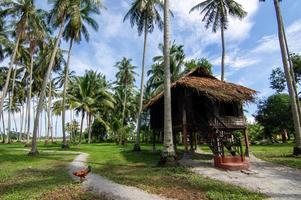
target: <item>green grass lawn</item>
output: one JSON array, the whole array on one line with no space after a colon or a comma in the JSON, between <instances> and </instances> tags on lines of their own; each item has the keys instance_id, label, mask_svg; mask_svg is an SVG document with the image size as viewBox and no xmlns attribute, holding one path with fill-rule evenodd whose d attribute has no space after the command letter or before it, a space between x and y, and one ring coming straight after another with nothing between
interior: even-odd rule
<instances>
[{"instance_id":1,"label":"green grass lawn","mask_svg":"<svg viewBox=\"0 0 301 200\"><path fill-rule=\"evenodd\" d=\"M37 157L31 157L27 156L27 152L22 149L25 149L23 144L6 145L0 144L0 200L27 200L31 199L54 200L59 200L63 199L66 200L73 199L77 200L88 199L96 199L90 194L82 190L79 184L75 183L71 179L67 172L66 167L69 162L76 156L71 154L47 153L40 152L41 154ZM42 145L41 149L48 150L59 150L58 146L43 147Z\"/></svg>"},{"instance_id":2,"label":"green grass lawn","mask_svg":"<svg viewBox=\"0 0 301 200\"><path fill-rule=\"evenodd\" d=\"M283 165L295 168L301 169L301 157L295 157L291 154L293 154L293 148L294 144L289 143L291 144L281 144L261 145L253 145L250 147L251 151L255 156L264 160Z\"/></svg>"},{"instance_id":3,"label":"green grass lawn","mask_svg":"<svg viewBox=\"0 0 301 200\"><path fill-rule=\"evenodd\" d=\"M187 200L194 199L264 199L263 195L247 191L239 187L212 180L199 175L193 174L183 167L173 168L161 168L156 166L160 155L159 153L152 153L151 146L143 145L142 150L139 154L132 152L132 144L125 147L120 147L113 144L94 144L88 145L84 144L79 147L75 146L71 147L70 151L80 151L90 153L89 163L93 168L93 172L104 176L118 183L137 187L152 193L162 195L167 197ZM60 145L51 145L45 146L40 143L39 148L41 154L37 157L28 157L24 147L21 144L5 145L0 144L0 199L7 199L11 200L20 199L68 199L73 199L77 200L88 199L98 199L90 194L80 189L79 184L73 182L66 171L67 164L76 156L72 154L60 154ZM55 150L59 151L55 153L47 153L42 151L44 150Z\"/></svg>"},{"instance_id":4,"label":"green grass lawn","mask_svg":"<svg viewBox=\"0 0 301 200\"><path fill-rule=\"evenodd\" d=\"M93 172L107 177L112 180L118 183L137 187L152 193L163 195L170 198L174 198L186 200L193 199L263 199L263 195L253 193L239 187L212 180L196 174L189 172L188 169L182 167L174 168L163 168L157 167L160 154L158 153L152 153L150 145L142 145L142 152L137 154L137 153L132 152L133 145L129 145L126 147L119 147L114 144L95 144L91 145L82 145L79 149L75 148L73 150L86 152L90 154L89 163L93 168Z\"/></svg>"}]
</instances>

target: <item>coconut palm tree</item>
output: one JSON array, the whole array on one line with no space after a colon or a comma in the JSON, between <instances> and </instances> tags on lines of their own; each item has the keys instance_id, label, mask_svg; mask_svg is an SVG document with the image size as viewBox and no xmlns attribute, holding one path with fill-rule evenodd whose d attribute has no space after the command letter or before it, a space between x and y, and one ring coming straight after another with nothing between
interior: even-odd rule
<instances>
[{"instance_id":1,"label":"coconut palm tree","mask_svg":"<svg viewBox=\"0 0 301 200\"><path fill-rule=\"evenodd\" d=\"M119 71L118 71L116 75L117 81L116 80L117 87L121 87L123 92L122 109L122 115L121 122L124 127L125 121L125 114L128 96L129 95L128 93L130 88L133 88L134 85L136 72L134 70L136 67L131 64L132 59L123 58L122 61L116 63L115 67L117 67Z\"/></svg>"},{"instance_id":2,"label":"coconut palm tree","mask_svg":"<svg viewBox=\"0 0 301 200\"><path fill-rule=\"evenodd\" d=\"M100 14L98 5L89 3L88 4L83 1L70 1L70 15L66 26L63 35L64 39L69 42L69 48L66 68L64 81L63 88L63 106L66 102L66 96L68 81L69 80L68 75L71 56L72 47L74 42L80 43L83 35L87 42L89 39L89 33L86 25L90 26L96 31L98 31L98 26L97 22L93 19L91 15ZM65 107L63 107L62 114L62 120L63 142L63 148L69 148L66 141L65 126Z\"/></svg>"},{"instance_id":3,"label":"coconut palm tree","mask_svg":"<svg viewBox=\"0 0 301 200\"><path fill-rule=\"evenodd\" d=\"M298 110L296 95L296 91L294 88L294 80L292 76L291 70L288 63L289 57L287 49L284 28L283 21L280 7L279 2L279 0L274 0L275 12L276 12L278 28L278 33L279 41L281 52L283 65L287 84L291 102L291 106L294 124L296 145L295 143L295 145L293 154L296 155L301 155L301 133L300 118Z\"/></svg>"},{"instance_id":4,"label":"coconut palm tree","mask_svg":"<svg viewBox=\"0 0 301 200\"><path fill-rule=\"evenodd\" d=\"M15 46L9 62L9 69L7 75L5 84L3 88L2 97L0 103L0 116L2 115L4 99L5 99L7 92L10 78L13 67L16 57L20 42L24 39L25 39L26 33L28 30L28 26L33 18L35 18L36 14L36 9L34 5L33 0L19 0L15 1L9 0L4 0L6 1L1 1L0 6L1 10L0 11L0 18L10 17L13 19L17 19L17 21L14 21L13 26L14 31L15 29Z\"/></svg>"},{"instance_id":5,"label":"coconut palm tree","mask_svg":"<svg viewBox=\"0 0 301 200\"><path fill-rule=\"evenodd\" d=\"M146 74L150 77L147 83L147 90L152 93L154 94L158 94L158 93L163 91L164 87L164 58L163 53L164 49L162 44L159 44L159 48L162 52L162 55L158 56L155 56L153 59L154 63L151 68ZM182 75L181 71L185 64L185 56L183 47L184 46L173 43L171 47L170 48L170 64L171 82L174 82L178 80Z\"/></svg>"},{"instance_id":6,"label":"coconut palm tree","mask_svg":"<svg viewBox=\"0 0 301 200\"><path fill-rule=\"evenodd\" d=\"M227 29L229 20L228 21L229 15L236 18L241 19L243 19L247 14L248 13L244 10L242 6L234 0L206 0L202 2L193 7L190 11L191 12L196 11L200 11L200 14L204 14L202 21L206 23L205 26L207 29L211 26L212 26L212 30L215 34L220 27L221 31L222 48L221 69L221 78L222 82L224 80L225 62L225 57L226 51L225 47L224 30L226 30Z\"/></svg>"},{"instance_id":7,"label":"coconut palm tree","mask_svg":"<svg viewBox=\"0 0 301 200\"><path fill-rule=\"evenodd\" d=\"M149 33L152 33L156 25L161 31L163 27L163 21L161 16L158 10L163 10L163 4L161 0L134 0L129 11L127 13L124 18L124 21L129 19L132 27L137 26L139 37L144 32L144 45L143 49L142 68L141 76L140 93L139 109L138 114L137 125L137 129L136 140L134 148L135 151L140 151L140 137L141 115L143 103L144 86L145 62L146 58L147 38Z\"/></svg>"},{"instance_id":8,"label":"coconut palm tree","mask_svg":"<svg viewBox=\"0 0 301 200\"><path fill-rule=\"evenodd\" d=\"M88 143L92 142L91 141L91 133L92 117L96 113L98 109L107 107L112 108L114 107L114 100L111 94L107 90L107 88L105 88L103 83L105 78L102 74L92 71L86 71L85 75L81 77L77 77L70 82L70 87L69 91L70 103L75 109L77 114L81 113L80 138L79 144L82 142L83 123L85 115L87 115L87 119L88 121L87 125L88 129Z\"/></svg>"},{"instance_id":9,"label":"coconut palm tree","mask_svg":"<svg viewBox=\"0 0 301 200\"><path fill-rule=\"evenodd\" d=\"M66 0L51 0L53 1L49 1L53 4L53 6L50 12L48 21L55 29L59 27L59 31L55 41L54 49L51 55L51 58L46 72L44 76L42 84L40 93L39 95L37 108L35 116L33 132L31 150L28 154L34 156L39 154L36 143L37 137L38 128L40 119L40 113L42 112L44 100L46 95L46 89L50 76L53 67L55 62L55 59L63 33L63 27L64 29L66 19L68 15L68 7L70 6L70 2Z\"/></svg>"},{"instance_id":10,"label":"coconut palm tree","mask_svg":"<svg viewBox=\"0 0 301 200\"><path fill-rule=\"evenodd\" d=\"M9 42L10 43L8 36L8 32L6 31L7 27L6 27L4 22L4 18L1 18L0 16L0 62L5 58L6 54L6 45L7 47Z\"/></svg>"},{"instance_id":11,"label":"coconut palm tree","mask_svg":"<svg viewBox=\"0 0 301 200\"><path fill-rule=\"evenodd\" d=\"M58 117L61 115L62 111L62 101L60 100L56 101L53 104L51 110L52 108L52 112L55 117L56 117L55 126L55 137L57 141L58 125L57 127Z\"/></svg>"},{"instance_id":12,"label":"coconut palm tree","mask_svg":"<svg viewBox=\"0 0 301 200\"><path fill-rule=\"evenodd\" d=\"M41 110L42 112L43 103L46 93L46 87L49 80L50 75L55 62L55 58L58 50L61 39L63 35L64 28L66 21L70 16L70 11L74 1L68 0L50 0L50 1L53 5L52 9L51 9L48 21L53 27L54 29L59 28L59 31L55 41L54 50L52 53L49 65L44 77L41 89L39 96L36 115L35 117L33 133L32 146L31 150L29 154L30 155L35 155L39 154L36 145L36 141L39 121ZM100 0L81 0L87 4L92 3L99 4L100 6Z\"/></svg>"},{"instance_id":13,"label":"coconut palm tree","mask_svg":"<svg viewBox=\"0 0 301 200\"><path fill-rule=\"evenodd\" d=\"M28 49L30 57L29 70L28 68L29 80L28 92L27 103L27 111L28 109L27 116L27 143L29 143L29 135L31 120L30 121L31 116L30 112L31 108L32 92L33 77L34 63L34 55L36 51L36 48L39 43L40 47L44 41L44 39L48 36L46 32L47 28L43 20L45 17L45 13L42 11L38 11L36 16L35 16L34 20L31 21L29 28L29 30L26 36L29 44L29 48Z\"/></svg>"},{"instance_id":14,"label":"coconut palm tree","mask_svg":"<svg viewBox=\"0 0 301 200\"><path fill-rule=\"evenodd\" d=\"M161 156L160 164L166 165L171 164L171 165L175 164L175 152L174 148L172 130L171 102L171 98L170 67L170 50L169 46L170 36L170 22L169 9L170 5L169 4L169 0L165 0L164 3L164 70L165 74L164 87L164 141L163 150Z\"/></svg>"}]
</instances>

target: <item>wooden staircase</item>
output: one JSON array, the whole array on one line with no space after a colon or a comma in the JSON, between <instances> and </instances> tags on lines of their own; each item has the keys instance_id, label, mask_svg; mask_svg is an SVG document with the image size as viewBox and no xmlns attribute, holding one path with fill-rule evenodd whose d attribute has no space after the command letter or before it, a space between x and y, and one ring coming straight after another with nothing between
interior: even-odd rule
<instances>
[{"instance_id":1,"label":"wooden staircase","mask_svg":"<svg viewBox=\"0 0 301 200\"><path fill-rule=\"evenodd\" d=\"M222 120L220 120L217 116L213 116L214 123L209 124L217 124L214 126L210 126L212 133L208 137L208 143L210 148L214 154L214 163L216 167L221 168L227 170L244 170L249 168L249 162L245 158L243 151L242 144L240 139L237 135L233 134L233 131L224 124Z\"/></svg>"}]
</instances>

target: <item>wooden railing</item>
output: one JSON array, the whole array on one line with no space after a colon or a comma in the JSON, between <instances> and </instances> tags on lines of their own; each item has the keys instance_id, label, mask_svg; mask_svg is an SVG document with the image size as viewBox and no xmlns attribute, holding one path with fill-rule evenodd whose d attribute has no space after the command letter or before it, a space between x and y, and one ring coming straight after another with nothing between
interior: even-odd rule
<instances>
[{"instance_id":1,"label":"wooden railing","mask_svg":"<svg viewBox=\"0 0 301 200\"><path fill-rule=\"evenodd\" d=\"M227 127L229 128L244 127L246 126L246 122L244 118L245 117L236 117L230 116L226 116L224 117L216 117L211 120L210 121L210 126L213 126L219 128L223 128Z\"/></svg>"}]
</instances>

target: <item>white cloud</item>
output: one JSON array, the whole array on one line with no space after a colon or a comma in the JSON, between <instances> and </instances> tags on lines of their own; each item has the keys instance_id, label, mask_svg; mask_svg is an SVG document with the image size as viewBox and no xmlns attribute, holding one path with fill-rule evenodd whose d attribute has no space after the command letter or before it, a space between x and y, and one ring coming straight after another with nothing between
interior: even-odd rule
<instances>
[{"instance_id":1,"label":"white cloud","mask_svg":"<svg viewBox=\"0 0 301 200\"><path fill-rule=\"evenodd\" d=\"M206 30L203 23L201 22L202 18L197 11L190 13L189 12L192 7L200 3L200 0L187 0L185 1L177 1L171 4L171 10L175 13L176 17L177 24L179 27L179 29L189 29L193 31L193 33L199 35L199 39L207 44L219 42L220 38L220 33L212 33L210 29ZM258 9L258 0L247 0L249 1L241 0L237 0L249 14L242 20L235 19L231 18L229 23L229 27L226 33L226 39L229 41L240 41L246 39L249 35L249 33L253 25L253 21L252 19Z\"/></svg>"},{"instance_id":2,"label":"white cloud","mask_svg":"<svg viewBox=\"0 0 301 200\"><path fill-rule=\"evenodd\" d=\"M301 30L301 20L297 20L286 28L287 37L289 46L291 52L300 53L301 51L301 36L300 38ZM253 53L274 53L280 50L278 36L277 34L271 34L273 35L268 35L263 37L258 41L259 45L253 50Z\"/></svg>"}]
</instances>

